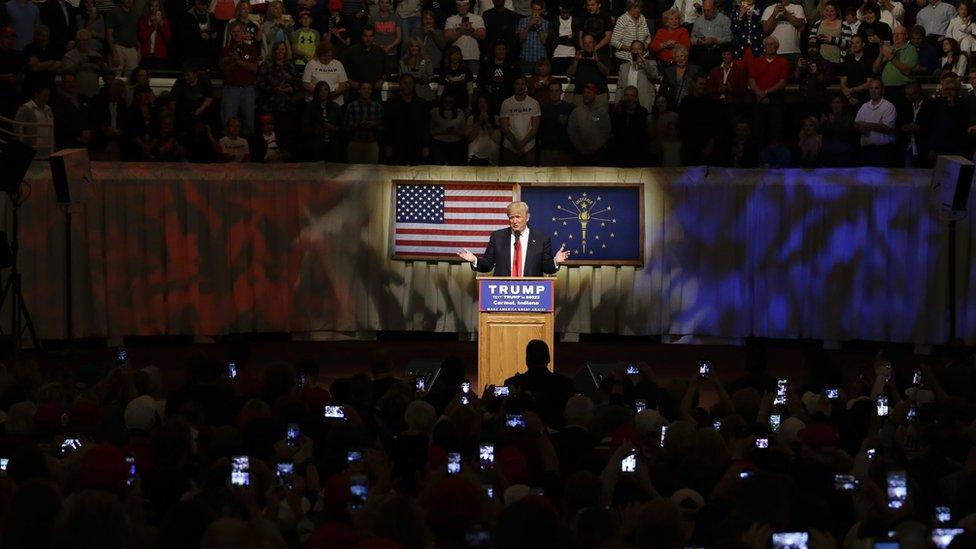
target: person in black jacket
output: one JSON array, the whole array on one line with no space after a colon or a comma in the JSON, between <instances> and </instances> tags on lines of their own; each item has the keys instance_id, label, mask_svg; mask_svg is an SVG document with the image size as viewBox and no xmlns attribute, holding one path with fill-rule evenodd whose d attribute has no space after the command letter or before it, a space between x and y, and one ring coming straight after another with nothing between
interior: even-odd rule
<instances>
[{"instance_id":1,"label":"person in black jacket","mask_svg":"<svg viewBox=\"0 0 976 549\"><path fill-rule=\"evenodd\" d=\"M461 248L456 254L463 259L472 264L472 269L482 272L494 271L494 276L534 277L556 273L560 264L567 260L571 253L562 246L554 255L551 249L551 238L547 234L531 230L527 225L530 217L528 205L524 202L513 202L508 205L507 210L510 227L492 232L483 257L479 258L467 249ZM512 255L514 249L521 249L521 257Z\"/></svg>"},{"instance_id":2,"label":"person in black jacket","mask_svg":"<svg viewBox=\"0 0 976 549\"><path fill-rule=\"evenodd\" d=\"M387 100L383 110L385 119L384 126L387 130L384 139L382 154L384 162L395 165L412 165L423 164L429 155L429 119L430 104L415 95L415 78L407 72L399 77L399 93Z\"/></svg>"},{"instance_id":3,"label":"person in black jacket","mask_svg":"<svg viewBox=\"0 0 976 549\"><path fill-rule=\"evenodd\" d=\"M648 165L649 161L648 148L649 138L646 121L649 114L648 110L639 103L637 86L629 86L624 90L622 100L618 102L614 111L611 115L611 120L613 139L612 151L616 158L615 162L618 167L643 167Z\"/></svg>"},{"instance_id":4,"label":"person in black jacket","mask_svg":"<svg viewBox=\"0 0 976 549\"><path fill-rule=\"evenodd\" d=\"M956 76L949 74L941 79L942 97L933 104L930 132L930 149L928 153L928 166L931 166L937 156L942 155L958 155L967 158L972 157L973 153L968 136L968 122L970 115L967 109L967 105L960 99L961 83Z\"/></svg>"},{"instance_id":5,"label":"person in black jacket","mask_svg":"<svg viewBox=\"0 0 976 549\"><path fill-rule=\"evenodd\" d=\"M930 167L928 155L930 148L930 135L932 126L933 108L933 102L923 95L921 88L916 82L906 85L904 92L904 101L897 105L897 119L896 126L898 133L898 142L899 150L903 152L905 167L923 168Z\"/></svg>"},{"instance_id":6,"label":"person in black jacket","mask_svg":"<svg viewBox=\"0 0 976 549\"><path fill-rule=\"evenodd\" d=\"M64 0L47 0L39 6L41 22L49 28L51 33L50 46L57 56L63 56L67 49L68 42L73 42L78 31L77 22L78 9Z\"/></svg>"},{"instance_id":7,"label":"person in black jacket","mask_svg":"<svg viewBox=\"0 0 976 549\"><path fill-rule=\"evenodd\" d=\"M561 427L563 423L563 414L567 401L576 392L572 380L561 374L554 373L548 369L550 361L550 352L547 343L541 340L531 340L526 347L526 372L515 375L505 381L505 385L516 390L522 394L530 393L535 398L539 415L546 424Z\"/></svg>"},{"instance_id":8,"label":"person in black jacket","mask_svg":"<svg viewBox=\"0 0 976 549\"><path fill-rule=\"evenodd\" d=\"M511 61L508 55L508 48L504 41L497 41L492 48L492 53L488 61L482 64L477 79L477 87L488 100L493 113L497 113L503 100L511 96L513 92L513 86L516 76L520 76L520 69Z\"/></svg>"}]
</instances>

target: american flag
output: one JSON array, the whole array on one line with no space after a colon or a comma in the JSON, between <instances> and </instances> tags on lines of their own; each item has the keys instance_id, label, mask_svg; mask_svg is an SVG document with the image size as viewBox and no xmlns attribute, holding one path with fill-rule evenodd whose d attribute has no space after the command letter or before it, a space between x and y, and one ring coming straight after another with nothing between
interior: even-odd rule
<instances>
[{"instance_id":1,"label":"american flag","mask_svg":"<svg viewBox=\"0 0 976 549\"><path fill-rule=\"evenodd\" d=\"M424 184L395 182L395 195L394 258L407 259L414 258L455 260L458 248L468 248L478 255L485 249L490 232L508 226L506 206L514 200L515 188L514 184Z\"/></svg>"}]
</instances>

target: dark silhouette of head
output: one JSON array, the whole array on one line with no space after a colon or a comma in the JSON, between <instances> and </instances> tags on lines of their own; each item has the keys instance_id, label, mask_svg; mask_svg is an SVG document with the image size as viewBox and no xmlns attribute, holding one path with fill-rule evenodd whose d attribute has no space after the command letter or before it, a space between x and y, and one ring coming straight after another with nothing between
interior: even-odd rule
<instances>
[{"instance_id":1,"label":"dark silhouette of head","mask_svg":"<svg viewBox=\"0 0 976 549\"><path fill-rule=\"evenodd\" d=\"M525 359L527 368L546 368L551 360L548 344L541 340L532 340L527 344L526 351L526 357Z\"/></svg>"}]
</instances>

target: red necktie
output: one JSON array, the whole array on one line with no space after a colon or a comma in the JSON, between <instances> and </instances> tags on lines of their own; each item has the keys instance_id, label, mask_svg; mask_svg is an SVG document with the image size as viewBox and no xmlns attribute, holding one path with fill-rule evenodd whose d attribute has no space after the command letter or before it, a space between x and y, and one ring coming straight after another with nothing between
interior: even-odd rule
<instances>
[{"instance_id":1,"label":"red necktie","mask_svg":"<svg viewBox=\"0 0 976 549\"><path fill-rule=\"evenodd\" d=\"M520 236L516 236L514 246L514 255L512 267L512 277L522 277L522 266L521 249Z\"/></svg>"}]
</instances>

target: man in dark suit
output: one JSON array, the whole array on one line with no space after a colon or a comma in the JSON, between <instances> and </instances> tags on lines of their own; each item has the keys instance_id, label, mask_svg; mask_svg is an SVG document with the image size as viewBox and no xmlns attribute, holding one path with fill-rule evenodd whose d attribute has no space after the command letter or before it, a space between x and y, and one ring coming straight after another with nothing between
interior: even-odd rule
<instances>
[{"instance_id":1,"label":"man in dark suit","mask_svg":"<svg viewBox=\"0 0 976 549\"><path fill-rule=\"evenodd\" d=\"M570 253L563 245L553 256L550 236L538 231L533 231L526 226L530 217L528 205L524 202L512 202L507 209L510 228L493 231L483 257L479 258L467 249L462 249L457 252L458 256L472 264L472 269L481 272L489 272L494 270L494 276L529 277L556 273L560 264L566 261Z\"/></svg>"},{"instance_id":2,"label":"man in dark suit","mask_svg":"<svg viewBox=\"0 0 976 549\"><path fill-rule=\"evenodd\" d=\"M64 0L46 0L39 8L42 25L48 25L50 32L50 48L59 58L66 53L69 44L73 44L78 30L76 18L77 12L76 8Z\"/></svg>"},{"instance_id":3,"label":"man in dark suit","mask_svg":"<svg viewBox=\"0 0 976 549\"><path fill-rule=\"evenodd\" d=\"M564 420L563 413L567 402L575 392L574 381L563 375L552 372L548 368L551 359L548 346L543 340L530 340L526 347L526 372L517 374L505 381L505 385L521 393L530 393L535 398L539 415L545 424L557 428L561 428Z\"/></svg>"},{"instance_id":4,"label":"man in dark suit","mask_svg":"<svg viewBox=\"0 0 976 549\"><path fill-rule=\"evenodd\" d=\"M899 147L904 157L903 162L905 167L914 168L931 168L931 160L928 155L931 148L932 125L935 114L935 107L932 101L924 97L921 87L916 83L912 83L905 86L904 93L904 100L897 105L897 121L896 125ZM899 157L899 165L903 160Z\"/></svg>"}]
</instances>

